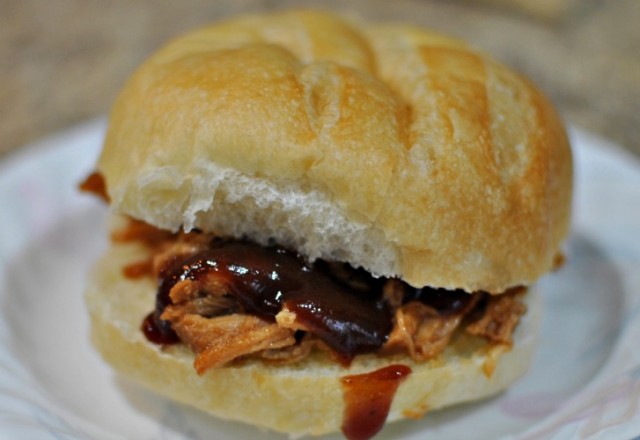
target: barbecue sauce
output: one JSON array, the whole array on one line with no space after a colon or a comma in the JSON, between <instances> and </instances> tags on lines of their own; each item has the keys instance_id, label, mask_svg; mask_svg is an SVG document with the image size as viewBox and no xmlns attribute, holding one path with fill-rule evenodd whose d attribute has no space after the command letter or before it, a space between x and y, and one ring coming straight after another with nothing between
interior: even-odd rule
<instances>
[{"instance_id":1,"label":"barbecue sauce","mask_svg":"<svg viewBox=\"0 0 640 440\"><path fill-rule=\"evenodd\" d=\"M185 259L177 261L161 273L153 325L153 329L171 340L173 333L170 324L160 318L165 308L171 304L170 291L176 283L186 280L197 280L213 272L228 294L235 298L245 312L272 321L282 309L295 313L296 321L300 326L316 336L336 352L344 364L348 364L357 354L375 351L384 344L392 327L391 315L377 283L372 283L371 290L362 292L350 288L331 276L326 267L307 263L303 258L292 252L276 246L266 247L244 241L220 241L209 248Z\"/></svg>"},{"instance_id":2,"label":"barbecue sauce","mask_svg":"<svg viewBox=\"0 0 640 440\"><path fill-rule=\"evenodd\" d=\"M317 337L335 352L337 360L347 366L357 354L377 351L386 341L393 325L392 314L382 294L387 278L375 278L362 269L355 269L346 264L318 260L312 264L296 253L277 246L263 246L249 241L213 238L206 249L186 257L176 257L163 268L158 275L159 282L154 313L145 319L142 328L149 341L164 345L180 342L169 322L160 318L166 307L172 304L170 292L178 282L186 280L197 281L212 274L228 295L234 298L242 311L271 321L282 309L294 313L299 326ZM466 309L473 296L461 290L452 291L426 287L417 289L403 283L404 295L402 304L419 301L435 309L443 316ZM132 221L129 227L113 235L116 241L139 241L153 248L164 241L174 239L171 234L140 222ZM151 269L150 260L136 263L125 268L125 277L138 278Z\"/></svg>"},{"instance_id":3,"label":"barbecue sauce","mask_svg":"<svg viewBox=\"0 0 640 440\"><path fill-rule=\"evenodd\" d=\"M346 438L350 440L367 440L373 437L384 425L392 402L399 385L413 371L406 365L392 365L369 373L347 376L341 378L341 385L343 390L345 406L343 418L342 431Z\"/></svg>"},{"instance_id":4,"label":"barbecue sauce","mask_svg":"<svg viewBox=\"0 0 640 440\"><path fill-rule=\"evenodd\" d=\"M79 188L81 191L91 193L95 195L99 198L108 203L110 200L107 190L106 185L104 178L100 172L95 171L86 177L84 181L80 183Z\"/></svg>"},{"instance_id":5,"label":"barbecue sauce","mask_svg":"<svg viewBox=\"0 0 640 440\"><path fill-rule=\"evenodd\" d=\"M149 341L159 345L171 345L180 342L178 336L169 327L168 331L157 324L156 321L154 312L150 312L144 319L141 328L142 332Z\"/></svg>"}]
</instances>

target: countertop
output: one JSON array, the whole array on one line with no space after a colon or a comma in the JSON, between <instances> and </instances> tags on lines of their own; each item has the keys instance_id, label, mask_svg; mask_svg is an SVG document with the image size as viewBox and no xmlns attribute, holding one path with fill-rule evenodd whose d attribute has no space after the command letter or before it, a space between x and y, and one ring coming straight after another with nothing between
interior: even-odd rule
<instances>
[{"instance_id":1,"label":"countertop","mask_svg":"<svg viewBox=\"0 0 640 440\"><path fill-rule=\"evenodd\" d=\"M528 76L546 92L567 121L615 142L640 156L640 4L638 0L597 1L593 0L552 0L533 2L514 0L468 0L448 1L406 0L310 1L246 0L224 1L118 0L107 2L83 0L0 0L0 157L48 134L107 113L119 89L137 65L167 40L194 27L244 11L260 11L305 6L329 8L377 20L405 21L428 26L465 39Z\"/></svg>"}]
</instances>

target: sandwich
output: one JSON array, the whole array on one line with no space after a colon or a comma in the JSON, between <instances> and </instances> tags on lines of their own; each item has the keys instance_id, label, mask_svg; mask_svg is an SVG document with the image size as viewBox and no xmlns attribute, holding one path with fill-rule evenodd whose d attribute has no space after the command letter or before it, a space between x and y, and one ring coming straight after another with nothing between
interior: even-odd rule
<instances>
[{"instance_id":1,"label":"sandwich","mask_svg":"<svg viewBox=\"0 0 640 440\"><path fill-rule=\"evenodd\" d=\"M110 246L91 273L86 292L93 343L105 360L118 372L160 394L220 417L298 436L341 432L349 439L371 438L389 421L420 417L428 411L497 394L525 374L534 351L541 303L532 286L562 261L562 244L569 230L573 164L565 129L550 102L529 81L461 41L405 24L373 24L319 11L286 11L237 17L178 37L149 58L129 79L114 104L97 169L82 186L108 201L112 219Z\"/></svg>"}]
</instances>

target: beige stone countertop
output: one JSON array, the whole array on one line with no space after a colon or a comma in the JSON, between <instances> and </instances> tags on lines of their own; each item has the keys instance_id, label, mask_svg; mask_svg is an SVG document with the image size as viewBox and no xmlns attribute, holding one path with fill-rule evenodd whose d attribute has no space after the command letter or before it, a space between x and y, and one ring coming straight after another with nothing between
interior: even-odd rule
<instances>
[{"instance_id":1,"label":"beige stone countertop","mask_svg":"<svg viewBox=\"0 0 640 440\"><path fill-rule=\"evenodd\" d=\"M0 0L0 157L48 134L107 113L120 87L136 66L167 40L194 27L241 12L308 6L328 8L377 20L405 21L428 26L465 39L533 79L554 101L567 121L611 140L640 156L640 11L640 0L541 0L529 2L525 0L410 0L305 1L253 0L181 1L169 0L113 1L81 0Z\"/></svg>"}]
</instances>

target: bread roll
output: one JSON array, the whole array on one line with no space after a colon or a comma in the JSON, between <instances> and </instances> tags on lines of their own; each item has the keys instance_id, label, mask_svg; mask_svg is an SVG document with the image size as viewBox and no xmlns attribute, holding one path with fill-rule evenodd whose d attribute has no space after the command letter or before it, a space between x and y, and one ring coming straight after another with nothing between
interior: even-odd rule
<instances>
[{"instance_id":1,"label":"bread roll","mask_svg":"<svg viewBox=\"0 0 640 440\"><path fill-rule=\"evenodd\" d=\"M165 229L196 228L226 236L248 236L262 243L273 240L313 258L342 260L380 276L396 276L413 285L499 292L516 285L529 285L550 269L569 227L572 174L570 151L563 127L549 101L525 79L462 43L431 32L404 25L383 25L349 22L329 13L295 11L238 18L193 32L167 45L142 65L125 86L111 113L106 141L98 166L106 181L113 209Z\"/></svg>"}]
</instances>

